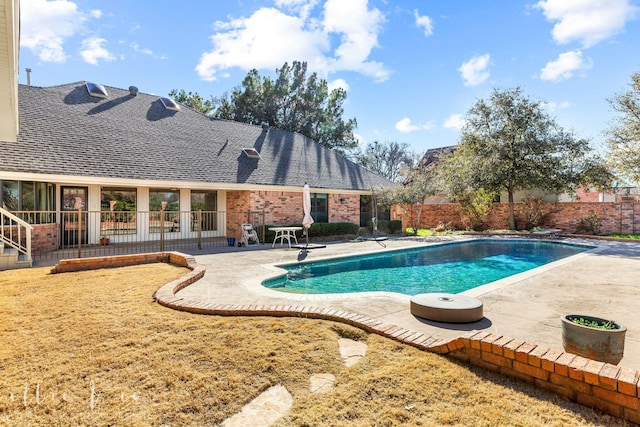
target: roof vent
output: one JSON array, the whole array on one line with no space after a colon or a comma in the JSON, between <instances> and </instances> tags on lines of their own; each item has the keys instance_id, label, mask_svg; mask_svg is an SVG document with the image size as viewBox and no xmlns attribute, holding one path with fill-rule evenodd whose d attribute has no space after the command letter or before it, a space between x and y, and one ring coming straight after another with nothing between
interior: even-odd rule
<instances>
[{"instance_id":1,"label":"roof vent","mask_svg":"<svg viewBox=\"0 0 640 427\"><path fill-rule=\"evenodd\" d=\"M165 108L165 109L173 111L180 111L180 107L173 99L166 97L161 97L160 99Z\"/></svg>"},{"instance_id":2,"label":"roof vent","mask_svg":"<svg viewBox=\"0 0 640 427\"><path fill-rule=\"evenodd\" d=\"M265 122L262 123L262 128L263 132L267 132L269 129L269 124Z\"/></svg>"},{"instance_id":3,"label":"roof vent","mask_svg":"<svg viewBox=\"0 0 640 427\"><path fill-rule=\"evenodd\" d=\"M247 157L254 159L261 159L261 157L259 153L256 149L252 148L243 148L242 150Z\"/></svg>"},{"instance_id":4,"label":"roof vent","mask_svg":"<svg viewBox=\"0 0 640 427\"><path fill-rule=\"evenodd\" d=\"M138 88L135 86L129 86L129 89L128 87L131 96L137 96L138 92Z\"/></svg>"},{"instance_id":5,"label":"roof vent","mask_svg":"<svg viewBox=\"0 0 640 427\"><path fill-rule=\"evenodd\" d=\"M106 90L104 86L100 84L90 82L86 82L86 87L88 92L90 96L101 98L108 98L108 95Z\"/></svg>"}]
</instances>

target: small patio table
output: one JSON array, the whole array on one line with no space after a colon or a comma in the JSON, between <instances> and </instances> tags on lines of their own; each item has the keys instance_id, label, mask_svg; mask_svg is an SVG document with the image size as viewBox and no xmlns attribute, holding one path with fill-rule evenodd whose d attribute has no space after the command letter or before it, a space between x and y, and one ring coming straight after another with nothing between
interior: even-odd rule
<instances>
[{"instance_id":1,"label":"small patio table","mask_svg":"<svg viewBox=\"0 0 640 427\"><path fill-rule=\"evenodd\" d=\"M298 243L296 235L296 231L302 230L304 228L297 226L293 226L289 227L272 227L268 229L275 232L274 242L273 240L272 247L276 246L275 245L277 240L280 239L280 244L284 244L284 240L286 239L288 243L289 248L291 248L291 240L293 240L297 246Z\"/></svg>"}]
</instances>

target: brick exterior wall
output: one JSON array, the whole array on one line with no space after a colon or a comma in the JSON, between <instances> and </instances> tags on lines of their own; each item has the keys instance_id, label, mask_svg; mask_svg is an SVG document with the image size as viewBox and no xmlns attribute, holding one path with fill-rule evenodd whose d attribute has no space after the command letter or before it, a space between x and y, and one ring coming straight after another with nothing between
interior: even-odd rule
<instances>
[{"instance_id":1,"label":"brick exterior wall","mask_svg":"<svg viewBox=\"0 0 640 427\"><path fill-rule=\"evenodd\" d=\"M302 199L302 192L264 191L228 191L227 196L227 209L226 223L227 237L234 237L237 241L241 236L241 230L240 226L248 221L248 212L264 212L264 222L268 225L278 225L283 226L301 223L303 218ZM337 194L328 194L328 212L329 222L346 222L360 224L360 196L356 194L343 195ZM32 250L36 253L45 253L58 249L59 229L59 224L34 225L32 235Z\"/></svg>"},{"instance_id":2,"label":"brick exterior wall","mask_svg":"<svg viewBox=\"0 0 640 427\"><path fill-rule=\"evenodd\" d=\"M360 224L360 195L349 195L329 194L328 206L329 222L344 222Z\"/></svg>"},{"instance_id":3,"label":"brick exterior wall","mask_svg":"<svg viewBox=\"0 0 640 427\"><path fill-rule=\"evenodd\" d=\"M623 199L618 202L566 202L552 203L548 205L550 212L542 225L551 228L557 228L569 233L574 233L581 219L596 216L602 225L601 234L612 234L616 233L629 234L640 233L640 202L633 199ZM443 204L425 204L420 219L420 228L435 228L441 223L451 223L454 227L459 229L463 228L458 210L458 203L447 203ZM508 203L494 203L493 208L487 219L488 227L494 229L508 229ZM392 218L403 219L403 228L409 226L408 218L410 214L416 215L417 208L413 206L402 214L402 207L394 206ZM516 218L523 205L517 202L515 208Z\"/></svg>"},{"instance_id":4,"label":"brick exterior wall","mask_svg":"<svg viewBox=\"0 0 640 427\"><path fill-rule=\"evenodd\" d=\"M32 236L32 252L35 254L51 252L58 249L58 242L59 224L39 224L33 225Z\"/></svg>"},{"instance_id":5,"label":"brick exterior wall","mask_svg":"<svg viewBox=\"0 0 640 427\"><path fill-rule=\"evenodd\" d=\"M246 223L248 219L247 217L248 213L251 209L251 203L250 192L246 191L229 191L227 194L227 206L233 206L233 211L228 210L226 217L226 236L236 238L234 239L239 240L241 236L241 224Z\"/></svg>"},{"instance_id":6,"label":"brick exterior wall","mask_svg":"<svg viewBox=\"0 0 640 427\"><path fill-rule=\"evenodd\" d=\"M229 191L227 195L227 237L241 238L240 225L247 221L247 215L248 211L260 212L264 211L264 224L285 226L293 224L301 224L303 218L302 197L302 192L268 191ZM360 195L352 195L328 194L328 214L329 222L347 222L360 224Z\"/></svg>"},{"instance_id":7,"label":"brick exterior wall","mask_svg":"<svg viewBox=\"0 0 640 427\"><path fill-rule=\"evenodd\" d=\"M261 211L264 210L265 214L265 224L286 226L292 224L298 224L302 222L303 215L302 200L302 192L264 191L251 192L252 206L253 210Z\"/></svg>"}]
</instances>

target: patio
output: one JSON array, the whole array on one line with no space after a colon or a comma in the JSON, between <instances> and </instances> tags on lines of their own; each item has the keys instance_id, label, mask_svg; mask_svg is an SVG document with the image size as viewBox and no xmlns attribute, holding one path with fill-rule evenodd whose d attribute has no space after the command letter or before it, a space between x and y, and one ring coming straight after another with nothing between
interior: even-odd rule
<instances>
[{"instance_id":1,"label":"patio","mask_svg":"<svg viewBox=\"0 0 640 427\"><path fill-rule=\"evenodd\" d=\"M640 269L640 244L633 243L576 239L562 239L570 242L594 244L598 249L563 260L481 287L470 290L465 294L480 298L484 304L484 320L469 324L446 324L416 319L409 311L409 296L386 293L371 293L328 295L302 295L288 294L261 287L262 280L274 274L273 264L292 262L305 258L309 260L383 250L377 242L367 241L330 244L325 248L304 253L295 249L282 248L262 250L268 246L262 245L224 253L196 255L196 261L208 270L203 279L180 291L176 296L206 303L238 305L270 305L318 307L358 314L413 331L445 339L456 337L468 331L480 330L510 337L562 351L560 318L564 313L589 314L613 319L627 326L625 353L620 366L640 369L640 321L637 316L636 300L638 283L637 273ZM422 239L409 238L386 241L387 250L431 244L446 240L470 237L442 237Z\"/></svg>"}]
</instances>

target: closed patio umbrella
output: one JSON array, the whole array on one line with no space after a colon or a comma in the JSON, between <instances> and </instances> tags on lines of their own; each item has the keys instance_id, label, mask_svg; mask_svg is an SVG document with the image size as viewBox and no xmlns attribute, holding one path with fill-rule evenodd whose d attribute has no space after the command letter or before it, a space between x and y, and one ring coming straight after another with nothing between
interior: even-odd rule
<instances>
[{"instance_id":1,"label":"closed patio umbrella","mask_svg":"<svg viewBox=\"0 0 640 427\"><path fill-rule=\"evenodd\" d=\"M311 225L314 221L311 215L311 203L310 188L308 184L305 184L303 190L303 209L304 215L302 223L305 230L307 248L309 244L309 229Z\"/></svg>"}]
</instances>

